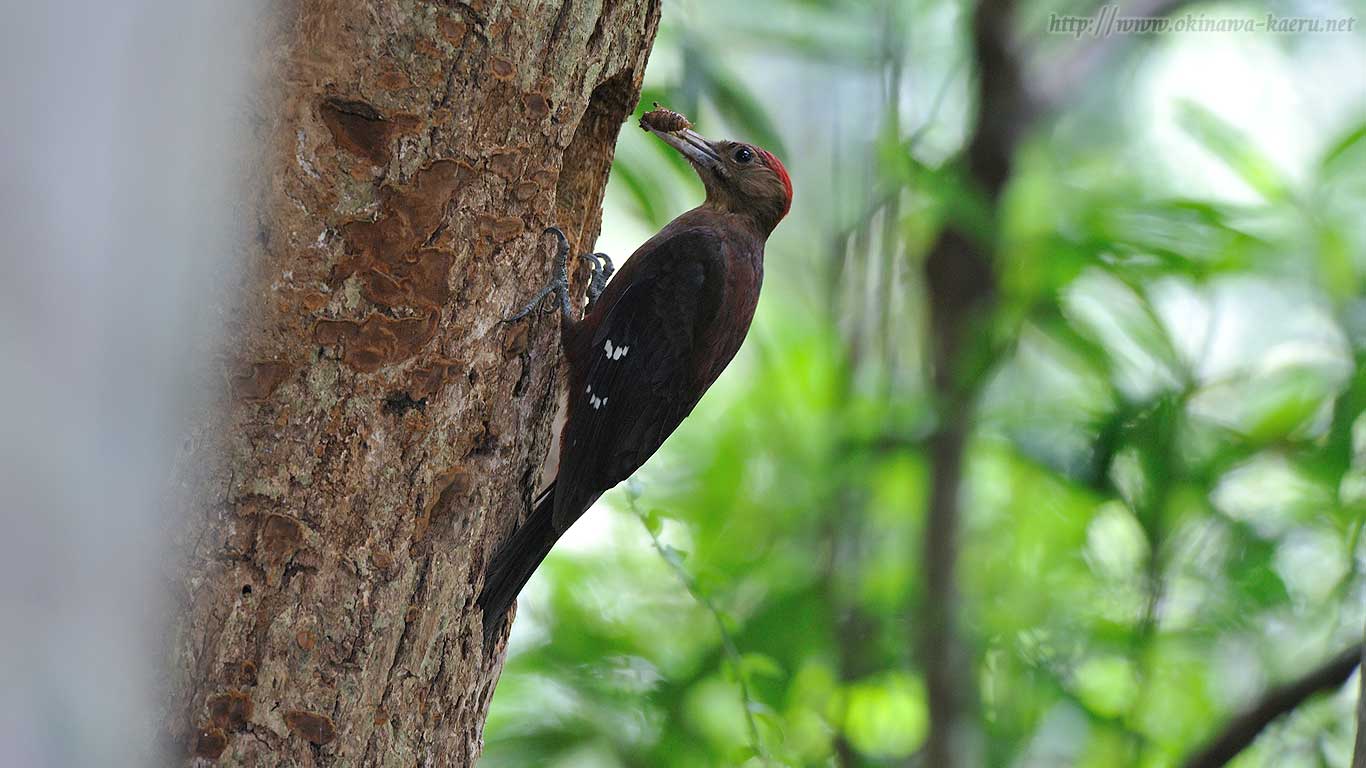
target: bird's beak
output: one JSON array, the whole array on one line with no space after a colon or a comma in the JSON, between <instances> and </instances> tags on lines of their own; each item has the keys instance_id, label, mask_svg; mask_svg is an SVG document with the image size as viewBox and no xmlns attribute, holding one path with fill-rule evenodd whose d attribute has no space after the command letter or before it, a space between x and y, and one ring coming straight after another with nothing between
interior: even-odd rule
<instances>
[{"instance_id":1,"label":"bird's beak","mask_svg":"<svg viewBox=\"0 0 1366 768\"><path fill-rule=\"evenodd\" d=\"M712 143L690 128L672 132L666 132L650 127L647 128L680 153L697 167L708 169L718 176L724 176L724 166L718 153L713 147Z\"/></svg>"}]
</instances>

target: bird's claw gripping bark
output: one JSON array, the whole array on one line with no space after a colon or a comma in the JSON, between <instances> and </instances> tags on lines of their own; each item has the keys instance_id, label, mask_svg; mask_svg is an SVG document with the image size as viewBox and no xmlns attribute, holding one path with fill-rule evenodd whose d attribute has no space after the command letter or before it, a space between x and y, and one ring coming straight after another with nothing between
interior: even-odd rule
<instances>
[{"instance_id":1,"label":"bird's claw gripping bark","mask_svg":"<svg viewBox=\"0 0 1366 768\"><path fill-rule=\"evenodd\" d=\"M532 313L540 305L547 295L555 294L563 317L566 321L573 322L573 309L569 294L568 265L569 243L563 232L557 227L552 226L545 229L542 234L555 234L558 244L554 267L554 275L550 283L540 290L530 302L517 312L505 318L503 322L510 323L520 320ZM591 307L593 303L601 293L614 269L611 259L605 254L581 254L580 257L592 262L592 274L587 293L587 306Z\"/></svg>"},{"instance_id":2,"label":"bird's claw gripping bark","mask_svg":"<svg viewBox=\"0 0 1366 768\"><path fill-rule=\"evenodd\" d=\"M585 311L591 308L603 291L608 280L614 272L614 266L612 260L606 253L585 254L583 258L590 258L593 263L592 273L589 286L586 294L587 300Z\"/></svg>"},{"instance_id":3,"label":"bird's claw gripping bark","mask_svg":"<svg viewBox=\"0 0 1366 768\"><path fill-rule=\"evenodd\" d=\"M504 319L505 324L515 322L534 312L547 295L554 294L558 300L561 311L566 319L572 319L572 307L569 296L568 275L567 263L569 250L569 244L563 232L558 227L548 227L542 232L556 235L558 243L553 276L550 282L535 295L522 309Z\"/></svg>"}]
</instances>

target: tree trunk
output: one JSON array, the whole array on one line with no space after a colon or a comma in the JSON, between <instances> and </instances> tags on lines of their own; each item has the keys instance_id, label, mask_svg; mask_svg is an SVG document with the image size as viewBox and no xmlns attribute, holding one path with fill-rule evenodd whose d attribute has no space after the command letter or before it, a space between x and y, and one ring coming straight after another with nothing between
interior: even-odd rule
<instances>
[{"instance_id":1,"label":"tree trunk","mask_svg":"<svg viewBox=\"0 0 1366 768\"><path fill-rule=\"evenodd\" d=\"M506 326L498 320L549 278L553 245L541 229L559 224L578 251L589 249L599 231L601 199L618 131L634 106L659 16L659 0L471 0L299 0L263 29L262 80L273 87L251 124L264 161L255 208L257 238L249 245L240 320L229 327L224 373L233 395L225 407L200 419L177 474L181 503L170 649L166 729L180 763L203 757L225 765L471 765L480 753L482 726L503 658L502 648L485 657L474 602L490 552L522 517L548 444L559 370L558 324L554 315Z\"/></svg>"}]
</instances>

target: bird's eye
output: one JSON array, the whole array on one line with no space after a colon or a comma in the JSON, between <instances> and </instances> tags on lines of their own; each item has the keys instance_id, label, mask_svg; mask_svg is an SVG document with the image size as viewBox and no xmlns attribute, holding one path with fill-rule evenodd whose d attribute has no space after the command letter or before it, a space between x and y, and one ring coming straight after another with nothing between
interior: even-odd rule
<instances>
[{"instance_id":1,"label":"bird's eye","mask_svg":"<svg viewBox=\"0 0 1366 768\"><path fill-rule=\"evenodd\" d=\"M748 163L753 159L754 153L748 147L742 146L735 151L733 156L736 162L743 164Z\"/></svg>"}]
</instances>

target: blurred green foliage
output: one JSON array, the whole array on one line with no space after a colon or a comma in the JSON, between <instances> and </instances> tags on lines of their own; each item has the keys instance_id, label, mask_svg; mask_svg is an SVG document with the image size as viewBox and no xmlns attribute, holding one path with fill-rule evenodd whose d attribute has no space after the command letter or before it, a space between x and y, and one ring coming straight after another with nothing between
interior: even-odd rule
<instances>
[{"instance_id":1,"label":"blurred green foliage","mask_svg":"<svg viewBox=\"0 0 1366 768\"><path fill-rule=\"evenodd\" d=\"M1315 54L1292 35L1253 45L1245 37L1136 39L1023 142L1001 211L988 209L955 160L973 114L964 7L940 2L669 1L642 97L688 113L703 133L750 139L782 155L798 187L795 211L768 243L768 278L759 316L740 357L633 487L612 492L560 545L525 592L487 728L484 766L908 765L924 740L929 718L915 644L922 593L919 545L930 471L922 442L936 421L928 382L922 257L949 220L997 243L998 306L979 328L993 354L978 399L965 476L959 608L976 687L970 696L988 766L1175 766L1267 686L1298 674L1362 635L1362 529L1366 513L1366 113L1362 37L1339 37ZM1233 118L1161 79L1162 63L1196 46L1241 55L1246 79L1289 77L1339 106L1290 119L1294 135ZM676 154L627 125L608 192L607 234L634 243L701 199L700 185ZM1275 723L1235 766L1346 766L1350 760L1355 682ZM1078 40L1039 33L1049 13L1094 10L1029 3L1020 17L1042 68Z\"/></svg>"}]
</instances>

